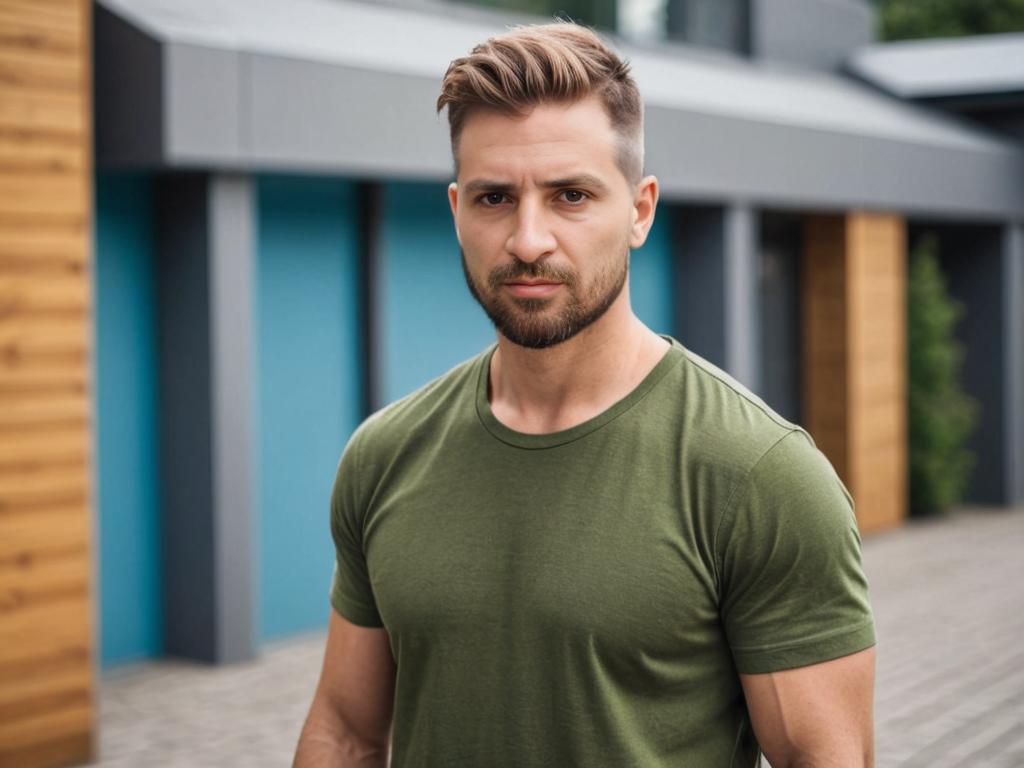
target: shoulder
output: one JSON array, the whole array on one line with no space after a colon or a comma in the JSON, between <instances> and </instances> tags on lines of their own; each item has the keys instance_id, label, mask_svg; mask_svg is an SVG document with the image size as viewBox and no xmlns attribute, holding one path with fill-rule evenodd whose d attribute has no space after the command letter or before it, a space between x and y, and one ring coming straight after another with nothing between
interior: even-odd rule
<instances>
[{"instance_id":1,"label":"shoulder","mask_svg":"<svg viewBox=\"0 0 1024 768\"><path fill-rule=\"evenodd\" d=\"M711 462L737 479L747 475L774 446L792 433L799 433L813 446L810 436L798 425L782 417L746 386L729 374L696 353L675 342L683 357L682 363L675 372L677 380L674 390L680 400L685 427L684 433L689 455Z\"/></svg>"},{"instance_id":2,"label":"shoulder","mask_svg":"<svg viewBox=\"0 0 1024 768\"><path fill-rule=\"evenodd\" d=\"M358 452L361 467L369 468L386 456L394 456L407 447L440 434L453 423L466 418L474 412L476 391L481 368L489 358L493 348L489 347L475 356L457 365L449 371L402 398L382 408L366 418L353 434L345 453Z\"/></svg>"},{"instance_id":3,"label":"shoulder","mask_svg":"<svg viewBox=\"0 0 1024 768\"><path fill-rule=\"evenodd\" d=\"M828 499L844 512L852 506L852 499L828 460L805 429L781 416L743 384L702 357L675 342L684 359L673 375L678 379L670 390L680 403L682 452L689 474L715 490L713 507L719 519L739 504L802 496Z\"/></svg>"}]
</instances>

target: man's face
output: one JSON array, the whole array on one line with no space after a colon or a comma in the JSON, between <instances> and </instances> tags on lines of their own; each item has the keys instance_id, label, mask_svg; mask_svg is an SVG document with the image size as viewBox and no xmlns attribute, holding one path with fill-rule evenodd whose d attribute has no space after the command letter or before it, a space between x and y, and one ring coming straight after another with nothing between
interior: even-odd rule
<instances>
[{"instance_id":1,"label":"man's face","mask_svg":"<svg viewBox=\"0 0 1024 768\"><path fill-rule=\"evenodd\" d=\"M616 163L618 138L600 101L595 97L570 104L537 105L525 118L478 110L467 118L458 144L459 174L449 191L467 284L500 333L514 343L531 348L544 348L567 340L602 317L617 301L628 301L627 283L629 250L642 244L653 216L656 182L629 183Z\"/></svg>"}]
</instances>

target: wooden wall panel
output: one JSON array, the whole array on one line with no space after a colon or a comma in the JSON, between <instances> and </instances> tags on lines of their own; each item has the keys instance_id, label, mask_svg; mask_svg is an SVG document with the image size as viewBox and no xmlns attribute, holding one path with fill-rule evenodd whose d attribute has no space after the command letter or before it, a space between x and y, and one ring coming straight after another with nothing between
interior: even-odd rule
<instances>
[{"instance_id":1,"label":"wooden wall panel","mask_svg":"<svg viewBox=\"0 0 1024 768\"><path fill-rule=\"evenodd\" d=\"M865 532L893 527L905 519L907 502L906 367L905 295L906 291L905 223L898 215L852 213L840 216L813 216L807 220L802 264L804 421L819 447L828 456L855 499L860 529Z\"/></svg>"},{"instance_id":2,"label":"wooden wall panel","mask_svg":"<svg viewBox=\"0 0 1024 768\"><path fill-rule=\"evenodd\" d=\"M91 217L91 108L89 90L90 3L85 0L0 0L0 768L77 765L94 759L93 557L91 496L92 468L90 221Z\"/></svg>"}]
</instances>

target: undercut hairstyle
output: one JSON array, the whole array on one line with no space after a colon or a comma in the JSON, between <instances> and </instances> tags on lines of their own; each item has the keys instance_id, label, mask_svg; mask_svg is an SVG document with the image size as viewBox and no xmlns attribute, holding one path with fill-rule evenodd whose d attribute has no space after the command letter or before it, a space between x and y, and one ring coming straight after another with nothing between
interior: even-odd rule
<instances>
[{"instance_id":1,"label":"undercut hairstyle","mask_svg":"<svg viewBox=\"0 0 1024 768\"><path fill-rule=\"evenodd\" d=\"M437 105L438 112L447 107L452 151L457 175L459 138L468 116L477 110L489 110L511 115L524 115L530 108L547 103L572 103L594 95L599 97L618 136L617 163L627 180L634 183L641 179L643 168L643 104L628 63L620 58L590 29L570 22L560 22L520 27L475 46L469 55L452 61L444 77Z\"/></svg>"}]
</instances>

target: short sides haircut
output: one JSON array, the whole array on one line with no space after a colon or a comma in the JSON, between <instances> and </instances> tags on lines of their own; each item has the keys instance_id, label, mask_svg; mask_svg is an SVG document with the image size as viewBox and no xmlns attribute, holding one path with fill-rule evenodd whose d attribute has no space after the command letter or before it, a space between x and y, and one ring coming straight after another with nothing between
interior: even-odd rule
<instances>
[{"instance_id":1,"label":"short sides haircut","mask_svg":"<svg viewBox=\"0 0 1024 768\"><path fill-rule=\"evenodd\" d=\"M443 79L441 93L437 101L437 111L447 107L452 149L457 174L459 139L467 117L476 110L490 110L512 115L522 115L535 106L547 103L573 103L595 94L599 97L619 138L617 162L627 180L634 183L641 179L643 168L643 104L628 64L610 49L592 30L574 23L561 22L519 27L475 46L469 55L452 61Z\"/></svg>"}]
</instances>

